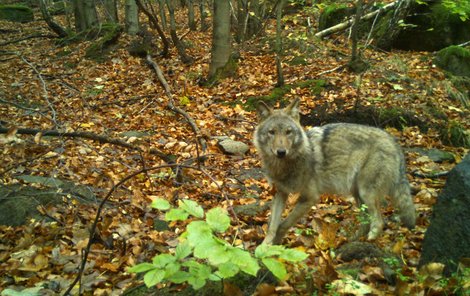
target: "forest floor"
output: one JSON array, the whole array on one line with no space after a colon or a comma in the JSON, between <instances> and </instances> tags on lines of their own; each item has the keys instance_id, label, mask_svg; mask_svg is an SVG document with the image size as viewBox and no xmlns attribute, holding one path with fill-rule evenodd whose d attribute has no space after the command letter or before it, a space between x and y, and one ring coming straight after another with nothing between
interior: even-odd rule
<instances>
[{"instance_id":1,"label":"forest floor","mask_svg":"<svg viewBox=\"0 0 470 296\"><path fill-rule=\"evenodd\" d=\"M141 174L129 180L114 192L101 214L91 251L81 281L81 289L88 295L120 295L127 288L141 284L143 279L125 271L137 263L149 261L157 254L174 250L177 237L188 221L170 223L167 230L156 231L155 224L164 218L162 213L150 207L151 201L160 196L176 206L178 200L189 199L196 201L206 210L218 206L228 209L232 216L232 226L219 237L252 251L264 239L269 210L254 211L254 216L242 211L235 215L231 208L253 204L262 209L273 194L259 172L260 164L251 138L257 121L255 112L245 104L252 97L270 95L276 83L275 57L269 44L274 40L274 29L270 23L266 28L266 36L248 42L238 49L240 53L236 75L210 87L199 86L199 79L208 75L211 41L209 32L189 32L184 38L188 53L196 62L184 66L173 47L170 58L152 57L160 66L173 92L175 105L188 113L201 131L197 136L185 119L167 108L168 100L154 70L142 58L131 56L128 51L132 38L123 34L104 60L99 62L83 58L90 41L59 46L53 38L33 38L2 45L0 52L0 127L11 128L10 134L0 135L1 155L0 181L3 185L26 184L41 188L47 184L24 181L24 175L47 177L86 186L97 196L94 200L59 189L63 202L50 204L37 208L45 219L32 219L22 226L0 226L0 289L29 289L47 295L64 292L75 278L99 203L113 186L127 176L141 169L166 164L161 158L149 151L156 148L173 157L176 163L191 166L195 169L183 169L183 176L177 180L169 167ZM408 171L418 215L417 227L411 231L402 227L392 219L393 208L383 207L386 224L384 234L373 243L376 247L399 258L400 263L393 268L397 275L395 283L389 283L379 261L367 258L346 262L334 255L359 223L360 211L350 201L334 196L325 196L284 240L285 245L302 249L310 255L303 265L289 267L289 277L285 281L262 285L251 292L259 295L356 294L364 290L376 295L435 293L451 293L456 285L436 274L419 272L418 266L422 242L436 198L445 182L445 177L435 173L449 171L469 150L443 144L441 127L456 123L469 130L468 109L449 95L450 84L442 71L433 65L433 53L392 51L384 52L369 47L362 52L371 66L360 78L346 69L351 50L344 33L321 40L294 38L307 29L299 24L302 14L288 19L285 28L287 53L283 65L286 83L292 86L284 94L285 102L300 96L304 123L313 116L321 124L326 123L321 116L354 109L355 104L381 111L370 115L369 122L381 126L396 137L405 150ZM66 132L89 132L120 140L141 149L137 151L117 145L78 137L59 137L15 134L15 127ZM25 24L1 22L0 44L39 33L50 34L45 22L39 20ZM220 135L249 144L249 151L243 155L229 155L222 152L218 143ZM436 162L412 148L437 149L452 153L455 161ZM405 110L420 122L426 123L426 129L409 124L398 110ZM300 82L321 79L323 87L303 87ZM388 117L380 117L381 112L394 114L395 126L387 126ZM204 152L196 143L200 137L208 142ZM338 280L351 279L353 284L338 286ZM196 158L205 155L205 161L198 165ZM183 285L172 285L174 291L182 289ZM79 293L77 284L72 293Z\"/></svg>"}]
</instances>

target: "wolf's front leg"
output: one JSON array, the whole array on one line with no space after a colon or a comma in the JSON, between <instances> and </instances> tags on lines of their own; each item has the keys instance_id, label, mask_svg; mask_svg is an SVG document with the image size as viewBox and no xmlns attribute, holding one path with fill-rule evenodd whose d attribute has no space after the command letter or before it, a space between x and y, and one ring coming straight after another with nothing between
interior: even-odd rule
<instances>
[{"instance_id":1,"label":"wolf's front leg","mask_svg":"<svg viewBox=\"0 0 470 296\"><path fill-rule=\"evenodd\" d=\"M317 195L301 195L298 200L294 208L284 221L280 224L278 228L275 236L273 240L273 244L280 244L289 229L302 217L310 210L313 205L317 203L318 199Z\"/></svg>"},{"instance_id":2,"label":"wolf's front leg","mask_svg":"<svg viewBox=\"0 0 470 296\"><path fill-rule=\"evenodd\" d=\"M273 199L271 209L271 215L267 234L263 242L267 244L272 244L275 236L278 230L282 215L288 196L288 194L280 191L277 191Z\"/></svg>"}]
</instances>

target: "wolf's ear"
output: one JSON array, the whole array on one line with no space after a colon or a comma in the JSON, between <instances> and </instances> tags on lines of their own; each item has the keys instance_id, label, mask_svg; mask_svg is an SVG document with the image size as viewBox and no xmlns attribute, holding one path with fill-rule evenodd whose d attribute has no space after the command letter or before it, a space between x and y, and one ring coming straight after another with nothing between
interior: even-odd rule
<instances>
[{"instance_id":1,"label":"wolf's ear","mask_svg":"<svg viewBox=\"0 0 470 296\"><path fill-rule=\"evenodd\" d=\"M267 104L262 101L260 101L257 105L256 107L259 119L262 120L263 120L269 116L272 112L272 108L270 108Z\"/></svg>"},{"instance_id":2,"label":"wolf's ear","mask_svg":"<svg viewBox=\"0 0 470 296\"><path fill-rule=\"evenodd\" d=\"M293 100L284 110L288 115L297 121L301 120L300 119L300 100L301 99L297 98Z\"/></svg>"}]
</instances>

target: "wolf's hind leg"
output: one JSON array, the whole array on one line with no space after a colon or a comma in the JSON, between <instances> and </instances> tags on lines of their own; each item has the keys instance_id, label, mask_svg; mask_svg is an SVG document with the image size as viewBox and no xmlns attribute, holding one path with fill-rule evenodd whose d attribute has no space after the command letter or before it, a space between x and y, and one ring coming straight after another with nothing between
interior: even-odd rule
<instances>
[{"instance_id":1,"label":"wolf's hind leg","mask_svg":"<svg viewBox=\"0 0 470 296\"><path fill-rule=\"evenodd\" d=\"M366 205L370 220L369 230L367 238L369 240L374 240L380 235L382 231L384 226L384 222L380 210L380 200L381 200L378 196L376 192L368 192L362 196L362 202Z\"/></svg>"},{"instance_id":2,"label":"wolf's hind leg","mask_svg":"<svg viewBox=\"0 0 470 296\"><path fill-rule=\"evenodd\" d=\"M301 195L298 200L293 210L279 226L272 244L280 244L289 229L302 217L310 210L313 205L317 203L318 199L316 195L309 196L305 195Z\"/></svg>"},{"instance_id":3,"label":"wolf's hind leg","mask_svg":"<svg viewBox=\"0 0 470 296\"><path fill-rule=\"evenodd\" d=\"M271 215L267 234L263 242L267 244L272 244L278 230L280 222L281 224L282 213L285 208L285 205L289 194L282 192L278 191L275 195L272 202L271 211Z\"/></svg>"}]
</instances>

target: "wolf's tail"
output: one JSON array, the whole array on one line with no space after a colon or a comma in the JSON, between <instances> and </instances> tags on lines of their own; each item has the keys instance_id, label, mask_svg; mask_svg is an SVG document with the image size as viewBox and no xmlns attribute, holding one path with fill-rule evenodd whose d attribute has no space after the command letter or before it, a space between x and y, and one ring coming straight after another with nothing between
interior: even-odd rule
<instances>
[{"instance_id":1,"label":"wolf's tail","mask_svg":"<svg viewBox=\"0 0 470 296\"><path fill-rule=\"evenodd\" d=\"M416 221L416 211L410 191L410 187L405 171L405 166L404 159L402 159L400 165L400 175L397 181L391 191L390 195L395 208L397 209L400 217L401 222L408 228L411 229L415 227Z\"/></svg>"}]
</instances>

